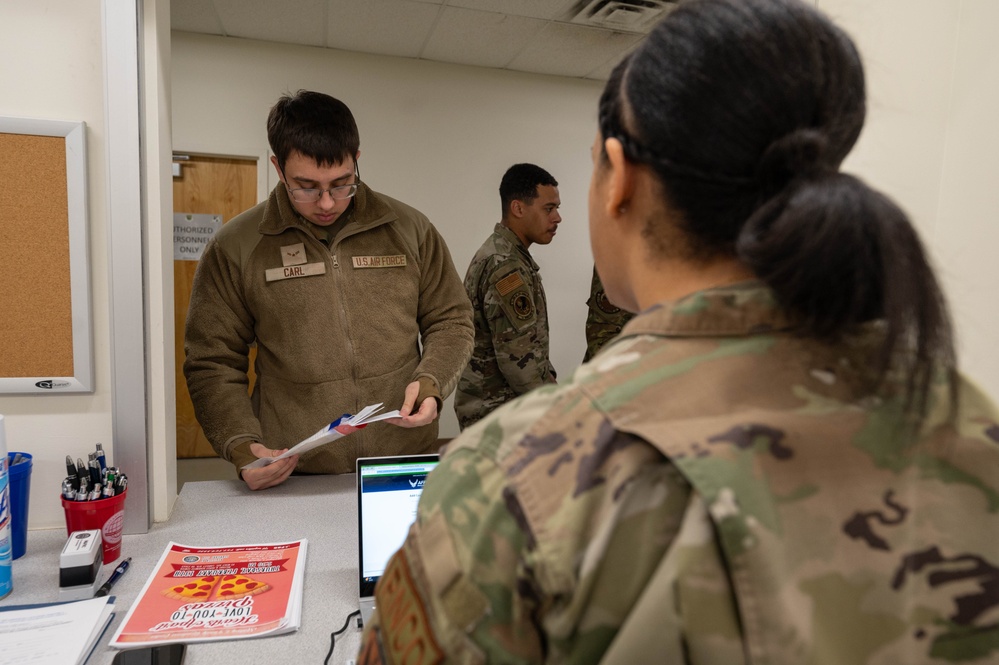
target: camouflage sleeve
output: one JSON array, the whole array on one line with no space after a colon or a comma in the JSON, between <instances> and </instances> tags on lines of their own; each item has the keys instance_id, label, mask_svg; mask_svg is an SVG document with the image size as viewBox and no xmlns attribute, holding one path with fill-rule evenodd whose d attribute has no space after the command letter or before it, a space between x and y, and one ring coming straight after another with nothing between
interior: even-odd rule
<instances>
[{"instance_id":1,"label":"camouflage sleeve","mask_svg":"<svg viewBox=\"0 0 999 665\"><path fill-rule=\"evenodd\" d=\"M547 383L555 383L554 369L547 355L547 330L542 330L539 324L539 309L528 279L521 271L507 264L502 264L489 276L483 299L482 311L492 339L492 344L499 369L511 388L520 395Z\"/></svg>"},{"instance_id":2,"label":"camouflage sleeve","mask_svg":"<svg viewBox=\"0 0 999 665\"><path fill-rule=\"evenodd\" d=\"M607 343L619 334L623 326L635 315L612 304L607 297L595 268L594 267L591 283L590 297L587 302L588 309L585 327L586 351L582 362L588 362Z\"/></svg>"},{"instance_id":3,"label":"camouflage sleeve","mask_svg":"<svg viewBox=\"0 0 999 665\"><path fill-rule=\"evenodd\" d=\"M402 548L389 563L376 592L376 612L365 628L358 664L419 662L506 663L597 663L675 537L689 490L679 473L648 445L627 435L607 431L592 416L586 426L587 440L575 458L569 446L542 447L514 446L541 415L548 421L546 405L558 397L551 392L537 393L517 401L518 409L506 409L469 429L450 447L443 462L429 477L419 504L418 518ZM546 432L558 431L567 424L560 421ZM516 454L499 455L508 448Z\"/></svg>"}]
</instances>

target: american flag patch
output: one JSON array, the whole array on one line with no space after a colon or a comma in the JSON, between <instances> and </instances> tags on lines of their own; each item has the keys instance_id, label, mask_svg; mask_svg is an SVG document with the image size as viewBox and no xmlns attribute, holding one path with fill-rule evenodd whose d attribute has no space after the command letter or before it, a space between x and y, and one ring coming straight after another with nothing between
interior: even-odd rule
<instances>
[{"instance_id":1,"label":"american flag patch","mask_svg":"<svg viewBox=\"0 0 999 665\"><path fill-rule=\"evenodd\" d=\"M507 294L519 287L525 285L520 272L514 272L497 282L496 286L498 293L502 296Z\"/></svg>"}]
</instances>

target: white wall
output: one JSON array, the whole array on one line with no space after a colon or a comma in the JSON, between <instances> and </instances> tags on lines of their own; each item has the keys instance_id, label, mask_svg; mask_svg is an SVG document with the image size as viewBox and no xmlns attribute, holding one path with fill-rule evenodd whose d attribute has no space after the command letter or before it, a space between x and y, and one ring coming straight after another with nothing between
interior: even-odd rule
<instances>
[{"instance_id":1,"label":"white wall","mask_svg":"<svg viewBox=\"0 0 999 665\"><path fill-rule=\"evenodd\" d=\"M361 135L360 173L372 187L413 205L427 214L447 240L460 276L500 216L498 186L504 170L517 161L535 162L550 171L560 183L563 224L551 245L531 247L541 267L551 316L553 361L560 375L566 376L579 364L585 349L583 325L592 266L586 224L586 194L590 172L589 147L594 136L597 100L602 86L596 82L523 74L405 59L174 32L173 39L173 146L178 151L253 156L267 153L265 125L267 112L281 94L301 88L319 90L340 98L353 110ZM454 436L458 430L449 399L442 415L442 436ZM262 163L268 170L267 192L277 182L272 166Z\"/></svg>"},{"instance_id":2,"label":"white wall","mask_svg":"<svg viewBox=\"0 0 999 665\"><path fill-rule=\"evenodd\" d=\"M999 340L999 312L992 294L999 283L999 263L994 258L994 248L999 246L999 190L996 186L999 166L999 52L995 47L999 17L999 4L992 0L819 0L815 3L853 36L865 61L869 100L868 121L857 147L843 166L894 198L910 215L933 259L951 305L957 331L959 360L963 370L999 400L999 356L992 351Z\"/></svg>"},{"instance_id":3,"label":"white wall","mask_svg":"<svg viewBox=\"0 0 999 665\"><path fill-rule=\"evenodd\" d=\"M945 282L957 324L962 364L973 377L977 378L994 398L999 399L999 355L995 352L999 338L999 309L996 305L996 288L999 284L999 263L996 259L996 250L999 246L999 103L999 50L995 47L999 33L999 4L993 0L962 0L953 69L936 232L932 242L944 270Z\"/></svg>"},{"instance_id":4,"label":"white wall","mask_svg":"<svg viewBox=\"0 0 999 665\"><path fill-rule=\"evenodd\" d=\"M113 458L112 442L106 218L107 209L101 7L99 0L39 0L31 2L3 0L0 12L0 58L5 63L0 69L0 115L86 122L87 169L95 383L95 393L80 395L0 395L0 413L5 414L8 449L28 451L34 455L30 499L29 527L62 527L65 521L59 499L59 485L66 473L64 455L84 458L100 441Z\"/></svg>"}]
</instances>

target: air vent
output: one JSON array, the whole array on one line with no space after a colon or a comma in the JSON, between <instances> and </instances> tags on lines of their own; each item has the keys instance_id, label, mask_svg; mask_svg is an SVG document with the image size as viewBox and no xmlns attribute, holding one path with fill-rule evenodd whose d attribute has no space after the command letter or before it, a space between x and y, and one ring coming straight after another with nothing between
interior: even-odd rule
<instances>
[{"instance_id":1,"label":"air vent","mask_svg":"<svg viewBox=\"0 0 999 665\"><path fill-rule=\"evenodd\" d=\"M573 7L570 22L606 29L647 34L657 22L676 6L678 0L584 0Z\"/></svg>"}]
</instances>

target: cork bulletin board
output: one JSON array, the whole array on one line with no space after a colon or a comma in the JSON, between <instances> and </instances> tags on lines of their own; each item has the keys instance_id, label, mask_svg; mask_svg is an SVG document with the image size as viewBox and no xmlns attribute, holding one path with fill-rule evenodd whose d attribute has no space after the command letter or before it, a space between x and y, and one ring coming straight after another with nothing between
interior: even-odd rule
<instances>
[{"instance_id":1,"label":"cork bulletin board","mask_svg":"<svg viewBox=\"0 0 999 665\"><path fill-rule=\"evenodd\" d=\"M84 123L0 117L0 316L0 393L76 393L93 391L93 382L86 187L85 127Z\"/></svg>"}]
</instances>

